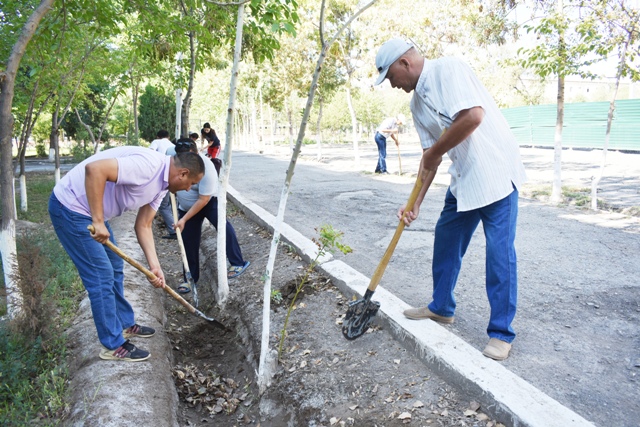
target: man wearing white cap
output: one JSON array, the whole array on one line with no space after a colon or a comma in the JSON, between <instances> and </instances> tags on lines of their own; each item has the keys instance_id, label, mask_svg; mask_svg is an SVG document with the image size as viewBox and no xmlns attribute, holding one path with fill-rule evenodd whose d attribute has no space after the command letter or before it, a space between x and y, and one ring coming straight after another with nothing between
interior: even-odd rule
<instances>
[{"instance_id":1,"label":"man wearing white cap","mask_svg":"<svg viewBox=\"0 0 640 427\"><path fill-rule=\"evenodd\" d=\"M517 271L515 245L515 237L518 208L518 189L526 179L516 140L495 102L467 64L455 58L424 59L414 46L401 39L392 39L381 46L376 57L376 66L380 72L376 85L388 78L392 87L414 92L410 106L423 149L419 176L426 176L428 170L436 170L446 152L452 162L450 169L451 183L446 195L443 209L436 225L432 265L433 287L432 301L428 306L405 310L404 315L411 319L429 319L443 323L453 323L456 303L453 293L466 249L477 226L482 220L486 243L486 289L491 309L487 332L491 340L483 351L484 355L496 360L503 360L508 357L516 334L511 326L516 313L517 291ZM417 217L427 189L423 187L414 205L404 218L405 224L410 225ZM405 212L404 206L397 211L400 219Z\"/></svg>"},{"instance_id":2,"label":"man wearing white cap","mask_svg":"<svg viewBox=\"0 0 640 427\"><path fill-rule=\"evenodd\" d=\"M387 138L391 137L395 142L396 146L399 146L399 142L396 135L398 132L398 126L403 125L405 121L405 118L403 114L399 114L395 117L390 117L384 120L376 130L375 141L378 148L379 155L378 162L376 166L375 173L388 174L386 166L386 144Z\"/></svg>"}]
</instances>

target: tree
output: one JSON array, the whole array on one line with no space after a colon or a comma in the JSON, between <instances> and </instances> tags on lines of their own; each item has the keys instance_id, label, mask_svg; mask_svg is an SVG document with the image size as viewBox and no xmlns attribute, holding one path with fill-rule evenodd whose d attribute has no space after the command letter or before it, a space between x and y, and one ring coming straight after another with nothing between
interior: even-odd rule
<instances>
[{"instance_id":1,"label":"tree","mask_svg":"<svg viewBox=\"0 0 640 427\"><path fill-rule=\"evenodd\" d=\"M595 76L587 70L588 66L602 58L591 59L596 54L602 54L597 48L601 36L596 29L593 21L580 19L581 4L574 4L569 0L566 8L563 0L557 0L555 11L550 11L548 15L542 18L536 26L525 26L527 32L532 32L540 39L544 41L531 48L518 50L520 64L524 67L532 70L544 80L554 74L557 78L557 115L554 142L554 178L550 200L556 203L560 202L562 195L561 165L562 143L562 132L564 116L564 81L566 76L578 75L584 78L594 78Z\"/></svg>"},{"instance_id":2,"label":"tree","mask_svg":"<svg viewBox=\"0 0 640 427\"><path fill-rule=\"evenodd\" d=\"M640 52L638 44L640 40L640 11L626 5L624 0L619 0L618 2L600 1L596 2L592 10L593 14L590 18L605 25L606 36L601 49L606 52L617 46L618 50L618 63L615 82L615 88L612 95L608 115L601 165L596 176L592 177L591 190L591 210L598 210L597 199L597 189L604 173L607 153L617 94L621 78L627 76L633 81L640 81L640 69L632 67L635 58Z\"/></svg>"},{"instance_id":3,"label":"tree","mask_svg":"<svg viewBox=\"0 0 640 427\"><path fill-rule=\"evenodd\" d=\"M13 46L4 71L0 75L0 187L2 214L0 233L0 249L7 293L7 306L9 315L14 316L17 312L20 301L19 293L12 277L13 272L16 265L15 215L14 204L12 156L12 137L14 120L11 112L17 71L28 44L33 36L42 18L50 11L54 0L42 0L30 15Z\"/></svg>"},{"instance_id":4,"label":"tree","mask_svg":"<svg viewBox=\"0 0 640 427\"><path fill-rule=\"evenodd\" d=\"M320 7L319 30L319 40L321 48L316 63L315 69L308 92L307 102L303 113L296 143L286 175L278 209L266 272L263 296L263 329L258 377L258 383L261 394L265 391L270 381L270 373L267 367L267 358L269 351L270 301L271 291L271 278L280 237L280 230L282 226L286 204L293 175L304 137L307 123L312 105L323 63L329 49L349 24L367 9L373 5L376 0L371 0L355 11L347 21L337 28L334 34L329 40L325 40L325 0L323 0Z\"/></svg>"},{"instance_id":5,"label":"tree","mask_svg":"<svg viewBox=\"0 0 640 427\"><path fill-rule=\"evenodd\" d=\"M166 94L163 88L157 88L148 84L140 97L139 116L140 136L145 140L149 142L156 139L156 135L159 130L164 129L169 131L175 127L175 102L172 96Z\"/></svg>"}]
</instances>

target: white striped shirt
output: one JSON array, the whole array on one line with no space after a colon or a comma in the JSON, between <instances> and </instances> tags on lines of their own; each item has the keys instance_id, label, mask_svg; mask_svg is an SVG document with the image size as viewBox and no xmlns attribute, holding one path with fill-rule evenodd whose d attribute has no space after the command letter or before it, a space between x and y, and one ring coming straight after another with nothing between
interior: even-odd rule
<instances>
[{"instance_id":1,"label":"white striped shirt","mask_svg":"<svg viewBox=\"0 0 640 427\"><path fill-rule=\"evenodd\" d=\"M457 200L458 211L463 212L483 207L502 199L513 191L513 184L518 189L526 179L526 175L516 140L495 102L467 64L456 58L441 58L434 60L426 60L411 101L411 109L415 125L424 149L431 147L455 119L460 111L480 106L484 111L484 117L479 127L465 140L447 153L452 162L449 172L451 176L450 190Z\"/></svg>"}]
</instances>

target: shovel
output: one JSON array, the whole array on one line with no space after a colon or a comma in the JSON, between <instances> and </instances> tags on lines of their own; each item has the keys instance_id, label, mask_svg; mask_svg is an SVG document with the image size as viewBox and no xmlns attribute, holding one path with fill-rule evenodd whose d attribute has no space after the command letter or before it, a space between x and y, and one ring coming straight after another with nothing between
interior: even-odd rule
<instances>
[{"instance_id":1,"label":"shovel","mask_svg":"<svg viewBox=\"0 0 640 427\"><path fill-rule=\"evenodd\" d=\"M381 279L398 242L405 225L403 219L401 219L391 241L373 275L363 298L349 303L348 309L343 322L342 331L345 338L352 341L365 333L377 312L380 307L380 303L376 301L371 301L374 292ZM419 175L417 178L406 205L405 213L411 211L418 195L423 185L430 186L437 172L434 170L428 172L427 176L423 184L421 177Z\"/></svg>"},{"instance_id":2,"label":"shovel","mask_svg":"<svg viewBox=\"0 0 640 427\"><path fill-rule=\"evenodd\" d=\"M201 318L206 320L215 326L228 331L228 328L214 318L208 317L200 311L195 308L185 300L170 287L166 285L162 288L181 304L191 313ZM155 274L150 271L135 260L128 256L117 247L109 240L108 240L103 244L114 252L124 260L143 273L150 279L155 281L156 277ZM86 228L93 234L95 233L95 229L91 224Z\"/></svg>"},{"instance_id":3,"label":"shovel","mask_svg":"<svg viewBox=\"0 0 640 427\"><path fill-rule=\"evenodd\" d=\"M198 307L199 305L196 284L191 274L187 258L183 240L181 235L181 231L177 226L175 229L181 252L182 259L185 272L185 276L188 284L192 291L194 307ZM174 194L170 192L170 197L171 201L174 220L174 223L178 224L177 223L179 219L178 216L176 199Z\"/></svg>"}]
</instances>

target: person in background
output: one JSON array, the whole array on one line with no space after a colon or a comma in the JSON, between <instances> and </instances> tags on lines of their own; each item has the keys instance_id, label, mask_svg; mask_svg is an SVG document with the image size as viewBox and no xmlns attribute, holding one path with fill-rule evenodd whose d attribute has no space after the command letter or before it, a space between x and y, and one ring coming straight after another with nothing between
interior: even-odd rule
<instances>
[{"instance_id":1,"label":"person in background","mask_svg":"<svg viewBox=\"0 0 640 427\"><path fill-rule=\"evenodd\" d=\"M375 138L375 142L378 148L378 152L379 156L375 171L375 173L388 174L386 163L386 156L387 138L391 137L397 146L399 146L399 142L397 136L399 126L404 124L405 118L403 114L399 114L395 117L390 117L384 120L376 130Z\"/></svg>"},{"instance_id":2,"label":"person in background","mask_svg":"<svg viewBox=\"0 0 640 427\"><path fill-rule=\"evenodd\" d=\"M155 329L136 323L133 309L124 294L124 282L123 259L102 244L109 240L116 244L109 220L129 210L138 210L134 226L138 241L145 255L150 270L157 277L150 283L157 288L163 288L166 284L156 251L152 229L152 224L157 208L168 191L174 192L187 189L201 180L204 174L204 163L200 156L185 153L170 157L142 147L127 146L113 148L93 155L76 166L57 183L50 197L48 208L52 224L63 247L75 265L88 295L99 340L105 348L98 355L103 360L143 361L150 357L149 352L138 348L128 340L133 337L147 338L155 334ZM87 226L93 226L94 231L91 235Z\"/></svg>"},{"instance_id":3,"label":"person in background","mask_svg":"<svg viewBox=\"0 0 640 427\"><path fill-rule=\"evenodd\" d=\"M202 225L205 218L217 229L218 223L218 205L217 201L218 185L218 176L212 163L205 160L205 172L202 181L185 191L176 192L180 220L174 226L180 229L184 241L185 251L191 274L197 285L199 278L199 259ZM242 252L234 228L227 219L226 224L226 254L230 265L227 272L229 280L238 277L246 270L250 262L243 259ZM180 138L176 144L175 149L177 153L189 152L197 153L197 145L189 138ZM189 293L191 289L186 281L176 290L180 293ZM204 160L207 157L201 155Z\"/></svg>"},{"instance_id":4,"label":"person in background","mask_svg":"<svg viewBox=\"0 0 640 427\"><path fill-rule=\"evenodd\" d=\"M221 147L220 141L216 134L215 130L211 127L208 122L203 125L203 127L201 130L201 137L203 141L207 143L207 154L209 158L214 159L218 157Z\"/></svg>"},{"instance_id":5,"label":"person in background","mask_svg":"<svg viewBox=\"0 0 640 427\"><path fill-rule=\"evenodd\" d=\"M175 231L172 226L174 224L169 194L166 195L158 208L158 213L163 219L165 226L169 233L161 238L174 240L177 238ZM157 139L152 142L149 148L162 154L166 154L168 149L174 147L174 143L169 140L169 132L165 130L160 130L157 134Z\"/></svg>"},{"instance_id":6,"label":"person in background","mask_svg":"<svg viewBox=\"0 0 640 427\"><path fill-rule=\"evenodd\" d=\"M222 161L218 157L221 147L220 141L216 134L214 129L210 127L210 123L205 123L201 131L202 140L207 143L207 155L213 163L218 174L219 175L222 164Z\"/></svg>"},{"instance_id":7,"label":"person in background","mask_svg":"<svg viewBox=\"0 0 640 427\"><path fill-rule=\"evenodd\" d=\"M404 315L411 319L429 319L446 324L453 323L456 305L454 290L464 255L478 224L482 221L486 244L486 290L491 310L487 331L490 339L482 354L498 361L508 357L516 334L511 325L516 313L517 297L517 267L515 245L516 226L518 210L518 188L525 182L526 177L517 142L494 100L467 64L456 58L425 59L413 45L401 39L392 39L381 45L375 60L379 75L376 85L388 79L392 87L401 89L408 93L414 92L410 105L414 121L423 149L418 175L423 178L437 170L445 153L453 163L449 169L451 182L445 197L444 206L435 228L432 268L433 287L432 300L427 306L405 310ZM428 186L423 187L410 211L404 206L399 209L398 216L408 226L417 218Z\"/></svg>"},{"instance_id":8,"label":"person in background","mask_svg":"<svg viewBox=\"0 0 640 427\"><path fill-rule=\"evenodd\" d=\"M165 154L167 149L175 145L169 140L169 132L165 129L157 131L157 138L151 142L149 148L160 153Z\"/></svg>"}]
</instances>

